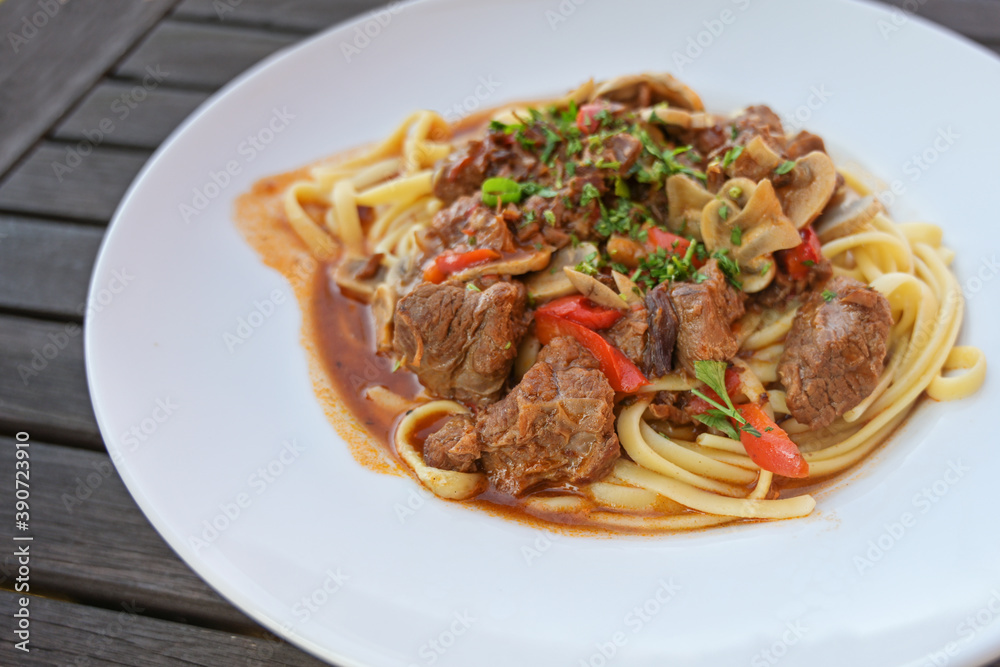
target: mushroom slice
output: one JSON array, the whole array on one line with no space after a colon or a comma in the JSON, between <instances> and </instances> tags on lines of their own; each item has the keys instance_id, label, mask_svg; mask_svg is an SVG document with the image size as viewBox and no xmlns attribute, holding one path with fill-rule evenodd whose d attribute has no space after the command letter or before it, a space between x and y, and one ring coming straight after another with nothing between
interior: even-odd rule
<instances>
[{"instance_id":1,"label":"mushroom slice","mask_svg":"<svg viewBox=\"0 0 1000 667\"><path fill-rule=\"evenodd\" d=\"M759 136L755 136L743 149L739 156L734 161L727 171L731 176L748 178L756 182L768 178L783 161L782 157L777 153Z\"/></svg>"},{"instance_id":2,"label":"mushroom slice","mask_svg":"<svg viewBox=\"0 0 1000 667\"><path fill-rule=\"evenodd\" d=\"M644 303L642 292L637 284L627 276L617 271L611 271L621 297L629 307Z\"/></svg>"},{"instance_id":3,"label":"mushroom slice","mask_svg":"<svg viewBox=\"0 0 1000 667\"><path fill-rule=\"evenodd\" d=\"M696 111L704 111L704 106L701 99L694 91L668 73L645 73L637 75L628 75L614 78L597 84L591 95L590 101L599 98L642 106L661 102L665 102L674 107ZM641 89L644 84L648 88L650 97L648 102L641 102Z\"/></svg>"},{"instance_id":4,"label":"mushroom slice","mask_svg":"<svg viewBox=\"0 0 1000 667\"><path fill-rule=\"evenodd\" d=\"M552 254L551 250L544 247L540 250L536 251L523 250L497 261L477 265L456 273L451 276L460 281L468 281L486 275L520 275L540 270L548 266Z\"/></svg>"},{"instance_id":5,"label":"mushroom slice","mask_svg":"<svg viewBox=\"0 0 1000 667\"><path fill-rule=\"evenodd\" d=\"M801 243L801 239L795 227L784 214L771 182L765 179L751 189L748 179L727 181L720 192L720 197L707 204L702 213L701 230L707 248L712 252L719 250L727 251L740 267L743 291L750 293L761 290L768 285L775 275L773 252L794 247ZM741 191L737 197L729 198L728 193L738 186ZM745 197L748 190L749 196L741 209L736 200Z\"/></svg>"},{"instance_id":6,"label":"mushroom slice","mask_svg":"<svg viewBox=\"0 0 1000 667\"><path fill-rule=\"evenodd\" d=\"M820 241L824 243L855 233L870 224L877 214L884 211L884 207L874 195L869 196L833 207L822 214L814 223Z\"/></svg>"},{"instance_id":7,"label":"mushroom slice","mask_svg":"<svg viewBox=\"0 0 1000 667\"><path fill-rule=\"evenodd\" d=\"M702 211L706 205L714 199L711 193L694 180L686 176L676 174L666 179L666 191L668 202L667 224L671 231L684 235L693 235L701 242L700 222L702 218Z\"/></svg>"},{"instance_id":8,"label":"mushroom slice","mask_svg":"<svg viewBox=\"0 0 1000 667\"><path fill-rule=\"evenodd\" d=\"M526 277L525 284L527 292L534 301L540 303L576 293L577 289L563 271L564 268L572 268L585 261L589 257L598 253L598 249L593 243L585 242L575 247L567 246L554 253L548 266Z\"/></svg>"},{"instance_id":9,"label":"mushroom slice","mask_svg":"<svg viewBox=\"0 0 1000 667\"><path fill-rule=\"evenodd\" d=\"M344 291L370 304L378 286L384 281L386 273L386 267L382 265L383 254L376 254L369 256L348 256L338 263L331 276L336 284Z\"/></svg>"},{"instance_id":10,"label":"mushroom slice","mask_svg":"<svg viewBox=\"0 0 1000 667\"><path fill-rule=\"evenodd\" d=\"M659 104L654 106L638 110L637 115L647 122L658 122L665 125L677 126L687 129L700 130L713 126L719 120L719 116L699 111L693 112L683 109L671 107L666 104Z\"/></svg>"},{"instance_id":11,"label":"mushroom slice","mask_svg":"<svg viewBox=\"0 0 1000 667\"><path fill-rule=\"evenodd\" d=\"M796 161L795 166L789 173L792 178L790 184L781 187L777 192L785 213L798 230L804 228L820 215L836 191L837 181L837 173L833 161L824 153L815 151Z\"/></svg>"},{"instance_id":12,"label":"mushroom slice","mask_svg":"<svg viewBox=\"0 0 1000 667\"><path fill-rule=\"evenodd\" d=\"M567 267L562 270L570 281L579 292L595 303L610 308L621 310L625 310L629 307L622 296L596 278Z\"/></svg>"},{"instance_id":13,"label":"mushroom slice","mask_svg":"<svg viewBox=\"0 0 1000 667\"><path fill-rule=\"evenodd\" d=\"M377 350L381 353L386 353L392 351L393 325L393 317L396 303L398 299L396 291L391 285L384 283L376 288L371 304L372 313L374 321L374 331Z\"/></svg>"}]
</instances>

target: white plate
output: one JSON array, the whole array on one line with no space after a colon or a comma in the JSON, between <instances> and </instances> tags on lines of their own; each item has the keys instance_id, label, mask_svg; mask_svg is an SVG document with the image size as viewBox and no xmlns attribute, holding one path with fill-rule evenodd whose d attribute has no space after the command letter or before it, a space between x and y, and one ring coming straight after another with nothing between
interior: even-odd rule
<instances>
[{"instance_id":1,"label":"white plate","mask_svg":"<svg viewBox=\"0 0 1000 667\"><path fill-rule=\"evenodd\" d=\"M382 136L413 108L454 109L560 92L586 79L649 70L672 70L699 92L714 111L762 101L811 128L903 192L892 212L938 222L958 254L955 269L970 298L962 338L1000 359L997 267L996 142L1000 63L976 48L914 18L861 4L832 1L754 0L600 2L577 0L478 2L441 0L409 5L339 27L270 60L231 84L184 125L147 165L119 209L103 247L93 279L85 345L90 386L104 440L133 496L170 545L207 581L255 619L314 654L346 666L687 665L977 665L1000 651L1000 532L997 528L997 373L977 395L960 403L924 405L897 436L844 482L821 494L815 517L654 538L585 538L557 536L416 494L411 479L371 473L355 463L315 400L299 340L300 314L282 277L262 266L231 223L231 202L257 179ZM261 325L231 352L225 340L243 317ZM204 537L206 522L225 527L209 545L192 546L191 536ZM203 207L185 223L180 206ZM273 309L263 303L276 293L284 298ZM228 163L240 173L223 178ZM282 449L289 438L302 450Z\"/></svg>"}]
</instances>

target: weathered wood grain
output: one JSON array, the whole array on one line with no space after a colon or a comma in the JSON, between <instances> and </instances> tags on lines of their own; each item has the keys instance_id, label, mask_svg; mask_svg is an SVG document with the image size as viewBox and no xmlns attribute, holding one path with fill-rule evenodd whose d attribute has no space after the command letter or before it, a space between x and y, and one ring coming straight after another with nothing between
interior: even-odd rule
<instances>
[{"instance_id":1,"label":"weathered wood grain","mask_svg":"<svg viewBox=\"0 0 1000 667\"><path fill-rule=\"evenodd\" d=\"M90 274L103 236L103 230L95 227L22 218L0 215L0 307L72 320L82 319Z\"/></svg>"},{"instance_id":2,"label":"weathered wood grain","mask_svg":"<svg viewBox=\"0 0 1000 667\"><path fill-rule=\"evenodd\" d=\"M127 599L119 601L113 608L103 609L30 595L28 605L31 621L31 652L26 654L14 648L14 635L9 630L0 635L0 665L60 666L79 665L114 665L154 667L173 667L184 665L211 667L258 665L294 667L320 667L324 663L273 637L248 637L142 616L141 606ZM9 620L18 607L18 594L0 590L0 615Z\"/></svg>"},{"instance_id":3,"label":"weathered wood grain","mask_svg":"<svg viewBox=\"0 0 1000 667\"><path fill-rule=\"evenodd\" d=\"M8 0L0 4L0 26L4 26L0 62L0 175L6 172L82 94L86 92L131 46L137 37L145 33L177 0L112 0L41 3L36 0Z\"/></svg>"},{"instance_id":4,"label":"weathered wood grain","mask_svg":"<svg viewBox=\"0 0 1000 667\"><path fill-rule=\"evenodd\" d=\"M38 215L63 217L107 224L132 180L149 157L149 152L99 146L94 148L88 144L43 142L28 155L0 184L0 210Z\"/></svg>"},{"instance_id":5,"label":"weathered wood grain","mask_svg":"<svg viewBox=\"0 0 1000 667\"><path fill-rule=\"evenodd\" d=\"M24 429L39 438L77 444L94 448L102 448L99 431L90 401L85 375L81 324L49 322L26 318L0 315L0 398L0 430L9 433Z\"/></svg>"},{"instance_id":6,"label":"weathered wood grain","mask_svg":"<svg viewBox=\"0 0 1000 667\"><path fill-rule=\"evenodd\" d=\"M35 591L57 592L64 596L106 606L116 606L120 600L130 600L147 609L149 614L245 632L253 632L258 626L210 588L179 559L149 523L123 485L106 452L93 452L42 443L27 429L32 438L29 449L31 468L30 534L39 546L32 561L32 586ZM0 489L0 523L13 527L14 491L10 484ZM0 464L3 470L14 470L15 448L10 438L0 438ZM14 562L9 555L4 557L2 577L12 580Z\"/></svg>"},{"instance_id":7,"label":"weathered wood grain","mask_svg":"<svg viewBox=\"0 0 1000 667\"><path fill-rule=\"evenodd\" d=\"M154 149L189 115L210 95L205 92L181 90L159 87L149 90L140 84L107 79L94 88L68 116L56 128L51 136L65 141L78 141L101 136L104 146L123 146Z\"/></svg>"},{"instance_id":8,"label":"weathered wood grain","mask_svg":"<svg viewBox=\"0 0 1000 667\"><path fill-rule=\"evenodd\" d=\"M269 28L314 32L362 13L386 4L377 0L341 0L334 2L327 0L183 0L175 9L172 16L185 19Z\"/></svg>"},{"instance_id":9,"label":"weathered wood grain","mask_svg":"<svg viewBox=\"0 0 1000 667\"><path fill-rule=\"evenodd\" d=\"M169 86L191 86L212 89L220 87L261 59L298 40L297 36L277 34L261 30L228 26L203 25L167 20L160 23L116 69L116 76L140 80L147 76L149 72L158 72Z\"/></svg>"}]
</instances>

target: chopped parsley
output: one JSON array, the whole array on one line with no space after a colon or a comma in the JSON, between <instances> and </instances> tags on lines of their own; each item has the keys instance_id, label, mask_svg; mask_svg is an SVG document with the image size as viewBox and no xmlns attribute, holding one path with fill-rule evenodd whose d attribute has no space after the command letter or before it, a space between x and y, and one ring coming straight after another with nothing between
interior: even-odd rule
<instances>
[{"instance_id":1,"label":"chopped parsley","mask_svg":"<svg viewBox=\"0 0 1000 667\"><path fill-rule=\"evenodd\" d=\"M823 298L827 303L832 302L832 300L838 296L837 293L830 290L824 290L821 294Z\"/></svg>"},{"instance_id":2,"label":"chopped parsley","mask_svg":"<svg viewBox=\"0 0 1000 667\"><path fill-rule=\"evenodd\" d=\"M720 269L727 278L730 283L738 289L742 289L742 284L738 279L740 272L740 268L736 261L730 257L728 249L720 249L715 251L711 256L717 260Z\"/></svg>"},{"instance_id":3,"label":"chopped parsley","mask_svg":"<svg viewBox=\"0 0 1000 667\"><path fill-rule=\"evenodd\" d=\"M737 246L741 245L742 239L742 231L740 227L737 226L732 228L731 235L730 239L733 245Z\"/></svg>"},{"instance_id":4,"label":"chopped parsley","mask_svg":"<svg viewBox=\"0 0 1000 667\"><path fill-rule=\"evenodd\" d=\"M466 288L467 290L477 292L482 292L482 289L477 286L473 283L467 283Z\"/></svg>"},{"instance_id":5,"label":"chopped parsley","mask_svg":"<svg viewBox=\"0 0 1000 667\"><path fill-rule=\"evenodd\" d=\"M600 198L600 192L593 184L588 182L583 187L580 199L580 206L585 206L594 200Z\"/></svg>"},{"instance_id":6,"label":"chopped parsley","mask_svg":"<svg viewBox=\"0 0 1000 667\"><path fill-rule=\"evenodd\" d=\"M738 198L742 195L742 189L738 186L733 186L728 190L727 194L729 198L734 200Z\"/></svg>"},{"instance_id":7,"label":"chopped parsley","mask_svg":"<svg viewBox=\"0 0 1000 667\"><path fill-rule=\"evenodd\" d=\"M729 209L727 205L722 205L718 211L720 218L724 221L728 219Z\"/></svg>"},{"instance_id":8,"label":"chopped parsley","mask_svg":"<svg viewBox=\"0 0 1000 667\"><path fill-rule=\"evenodd\" d=\"M552 210L544 210L543 216L546 222L551 225L556 225L556 216Z\"/></svg>"},{"instance_id":9,"label":"chopped parsley","mask_svg":"<svg viewBox=\"0 0 1000 667\"><path fill-rule=\"evenodd\" d=\"M735 146L727 151L724 156L721 165L724 168L728 168L742 153L744 149L743 146Z\"/></svg>"},{"instance_id":10,"label":"chopped parsley","mask_svg":"<svg viewBox=\"0 0 1000 667\"><path fill-rule=\"evenodd\" d=\"M396 359L394 363L392 368L392 372L394 373L400 369L403 363L403 359Z\"/></svg>"},{"instance_id":11,"label":"chopped parsley","mask_svg":"<svg viewBox=\"0 0 1000 667\"><path fill-rule=\"evenodd\" d=\"M735 408L726 390L725 375L727 365L724 361L695 361L695 371L697 379L703 382L725 402L725 406L696 389L690 391L714 407L705 413L694 416L698 421L723 432L734 440L740 440L740 435L729 420L734 420L739 426L739 430L756 437L761 437L761 433L751 425L747 421Z\"/></svg>"},{"instance_id":12,"label":"chopped parsley","mask_svg":"<svg viewBox=\"0 0 1000 667\"><path fill-rule=\"evenodd\" d=\"M736 124L732 124L730 127L730 137L731 141L735 141L739 133L739 130Z\"/></svg>"},{"instance_id":13,"label":"chopped parsley","mask_svg":"<svg viewBox=\"0 0 1000 667\"><path fill-rule=\"evenodd\" d=\"M762 266L760 272L760 276L766 276L770 270L772 266L772 262L766 261Z\"/></svg>"},{"instance_id":14,"label":"chopped parsley","mask_svg":"<svg viewBox=\"0 0 1000 667\"><path fill-rule=\"evenodd\" d=\"M796 165L795 161L787 160L779 165L775 170L775 174L779 175L783 175L789 173Z\"/></svg>"},{"instance_id":15,"label":"chopped parsley","mask_svg":"<svg viewBox=\"0 0 1000 667\"><path fill-rule=\"evenodd\" d=\"M512 346L512 342L508 340L503 349L506 350L510 349Z\"/></svg>"}]
</instances>

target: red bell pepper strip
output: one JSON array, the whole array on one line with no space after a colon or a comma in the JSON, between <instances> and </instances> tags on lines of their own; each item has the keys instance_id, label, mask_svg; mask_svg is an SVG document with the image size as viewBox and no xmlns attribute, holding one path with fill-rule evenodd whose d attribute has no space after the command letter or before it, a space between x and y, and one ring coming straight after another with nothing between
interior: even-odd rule
<instances>
[{"instance_id":1,"label":"red bell pepper strip","mask_svg":"<svg viewBox=\"0 0 1000 667\"><path fill-rule=\"evenodd\" d=\"M655 227L648 228L648 244L654 248L664 248L668 254L674 254L682 258L686 255L691 244L690 240ZM700 258L696 254L692 256L692 263L696 268L700 268L705 264L705 260Z\"/></svg>"},{"instance_id":2,"label":"red bell pepper strip","mask_svg":"<svg viewBox=\"0 0 1000 667\"><path fill-rule=\"evenodd\" d=\"M610 327L622 317L622 311L597 305L583 295L573 295L554 300L540 307L536 312L551 314L571 321L593 330L602 330Z\"/></svg>"},{"instance_id":3,"label":"red bell pepper strip","mask_svg":"<svg viewBox=\"0 0 1000 667\"><path fill-rule=\"evenodd\" d=\"M794 248L778 251L776 255L785 272L794 279L807 279L811 267L819 262L822 258L819 239L811 225L800 230L799 234L802 239L802 243Z\"/></svg>"},{"instance_id":4,"label":"red bell pepper strip","mask_svg":"<svg viewBox=\"0 0 1000 667\"><path fill-rule=\"evenodd\" d=\"M611 386L616 392L631 393L650 383L636 365L619 350L608 342L599 334L577 323L546 312L535 311L536 334L542 344L547 344L553 339L560 336L569 336L574 338L596 358L602 371L607 378Z\"/></svg>"},{"instance_id":5,"label":"red bell pepper strip","mask_svg":"<svg viewBox=\"0 0 1000 667\"><path fill-rule=\"evenodd\" d=\"M473 266L501 258L501 254L494 250L486 248L481 248L461 253L444 253L436 257L433 263L424 270L424 279L430 282L437 283L443 282L451 274L459 272Z\"/></svg>"},{"instance_id":6,"label":"red bell pepper strip","mask_svg":"<svg viewBox=\"0 0 1000 667\"><path fill-rule=\"evenodd\" d=\"M802 456L797 446L779 426L756 404L750 403L735 406L740 415L755 429L761 433L760 438L740 429L740 439L752 461L763 469L784 477L797 478L807 477L809 473L809 465Z\"/></svg>"},{"instance_id":7,"label":"red bell pepper strip","mask_svg":"<svg viewBox=\"0 0 1000 667\"><path fill-rule=\"evenodd\" d=\"M595 117L598 113L607 108L605 105L595 103L593 104L584 104L579 110L576 119L576 125L580 131L586 134L590 134L596 132L600 126L600 119Z\"/></svg>"}]
</instances>

